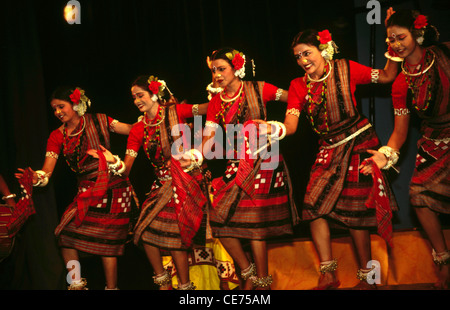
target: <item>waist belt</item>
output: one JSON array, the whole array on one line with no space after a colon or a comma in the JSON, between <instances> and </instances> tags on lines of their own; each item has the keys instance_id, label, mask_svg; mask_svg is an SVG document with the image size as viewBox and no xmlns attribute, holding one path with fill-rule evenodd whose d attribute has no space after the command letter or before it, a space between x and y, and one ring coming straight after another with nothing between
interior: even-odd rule
<instances>
[{"instance_id":1,"label":"waist belt","mask_svg":"<svg viewBox=\"0 0 450 310\"><path fill-rule=\"evenodd\" d=\"M326 149L331 149L339 146L353 139L366 130L371 127L373 126L369 123L352 134L342 140L339 141L331 145L323 146L321 146L321 148Z\"/></svg>"}]
</instances>

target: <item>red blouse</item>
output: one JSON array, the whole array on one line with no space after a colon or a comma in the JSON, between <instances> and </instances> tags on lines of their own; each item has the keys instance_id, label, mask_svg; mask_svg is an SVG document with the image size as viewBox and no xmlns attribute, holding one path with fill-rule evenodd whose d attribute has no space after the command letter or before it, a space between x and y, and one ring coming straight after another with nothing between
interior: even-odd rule
<instances>
[{"instance_id":1,"label":"red blouse","mask_svg":"<svg viewBox=\"0 0 450 310\"><path fill-rule=\"evenodd\" d=\"M306 81L307 77L305 76L297 78L291 81L289 89L287 109L288 111L291 109L298 110L298 112L302 111L304 106L307 101L307 97L308 93ZM356 89L356 85L361 84L367 84L371 83L372 75L371 77L372 68L362 65L356 62L349 60L350 80L350 87L352 95L353 102L356 107L357 104L354 95ZM321 93L314 94L314 100L316 101L320 100ZM289 114L295 114L294 112Z\"/></svg>"},{"instance_id":2,"label":"red blouse","mask_svg":"<svg viewBox=\"0 0 450 310\"><path fill-rule=\"evenodd\" d=\"M219 124L221 120L219 116L219 112L222 108L222 101L219 95L215 95L211 100L208 106L206 121L212 122L218 124ZM265 82L263 90L263 97L262 99L265 106L269 101L273 101L276 99L277 91L279 88L269 83ZM238 107L241 100L236 100L230 108L230 112Z\"/></svg>"},{"instance_id":3,"label":"red blouse","mask_svg":"<svg viewBox=\"0 0 450 310\"><path fill-rule=\"evenodd\" d=\"M47 141L47 146L46 151L56 153L54 154L59 155L63 145L64 141L64 135L60 128L59 128L52 131ZM108 125L110 126L114 119L110 117L108 117Z\"/></svg>"},{"instance_id":4,"label":"red blouse","mask_svg":"<svg viewBox=\"0 0 450 310\"><path fill-rule=\"evenodd\" d=\"M134 124L130 132L127 142L127 150L132 150L138 152L142 146L144 142L144 128L145 126L142 120L135 124ZM187 118L193 117L192 109L192 105L186 104L178 104L176 107L178 116L180 123L184 123ZM148 120L147 122L152 123L156 123L160 118L156 117L152 120ZM152 127L148 130L150 135L154 132L156 127ZM158 108L161 109L161 107Z\"/></svg>"},{"instance_id":5,"label":"red blouse","mask_svg":"<svg viewBox=\"0 0 450 310\"><path fill-rule=\"evenodd\" d=\"M397 77L393 84L392 89L392 97L393 105L394 109L407 109L407 98L408 84L405 75L402 73L397 76ZM442 85L442 89L444 90L442 102L449 102L450 91L450 82L447 76L442 68L438 65L439 81ZM426 102L425 98L422 94L417 102L417 109L423 109ZM421 94L425 92L428 86L429 81L425 81L421 86ZM447 108L445 104L440 106L440 110L439 115L445 115Z\"/></svg>"}]
</instances>

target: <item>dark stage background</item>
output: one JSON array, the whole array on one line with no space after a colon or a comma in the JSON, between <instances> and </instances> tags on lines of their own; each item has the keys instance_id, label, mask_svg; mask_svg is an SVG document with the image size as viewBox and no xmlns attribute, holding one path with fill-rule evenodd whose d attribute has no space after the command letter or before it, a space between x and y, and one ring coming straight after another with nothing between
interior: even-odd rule
<instances>
[{"instance_id":1,"label":"dark stage background","mask_svg":"<svg viewBox=\"0 0 450 310\"><path fill-rule=\"evenodd\" d=\"M206 102L206 85L210 83L211 75L206 66L206 57L214 50L228 45L244 52L248 59L255 59L257 78L287 89L291 80L302 74L291 55L290 44L293 37L304 28L329 29L340 50L339 58L348 58L369 65L370 47L368 43L371 29L377 32L376 67L384 67L384 25L369 26L365 20L367 1L240 1L200 0L130 1L109 0L81 1L81 24L68 25L62 16L67 1L6 1L1 3L1 40L0 171L14 192L19 193L18 185L12 176L18 167L29 167L40 169L44 160L46 141L50 132L60 125L59 121L54 117L48 101L51 92L60 84L75 84L83 88L93 104L89 112L101 112L125 122L134 123L139 115L130 95L130 83L139 75L155 75L167 82L170 89L181 100L186 99L190 103ZM53 231L63 210L71 201L75 193L75 180L64 160L60 160L48 187L33 191L37 213L30 218L16 242L13 253L2 265L0 271L0 289L52 289L65 287L65 273L53 235ZM300 205L316 148L314 136L303 118L298 133L282 141L282 149L288 163L295 188L295 198ZM380 1L382 22L388 6L423 9L441 32L443 41L448 40L448 1ZM151 168L144 154L140 152L130 177L141 202L150 187L153 178ZM357 95L362 102L362 111L367 110L366 98L373 97L389 100L390 85L373 89L359 88ZM397 228L410 228L416 226L406 198L402 206L402 212L396 222ZM286 104L273 102L268 105L270 119L283 120ZM126 145L126 136L112 136L113 152L123 157ZM407 194L408 180L392 176L399 196ZM392 115L374 118L380 128L392 128ZM297 229L296 237L308 237L307 229L301 224ZM221 171L221 163L211 164L212 172ZM380 136L385 143L390 132L383 132ZM409 143L413 150L415 143L412 138ZM139 256L139 260L146 266L146 260Z\"/></svg>"}]
</instances>

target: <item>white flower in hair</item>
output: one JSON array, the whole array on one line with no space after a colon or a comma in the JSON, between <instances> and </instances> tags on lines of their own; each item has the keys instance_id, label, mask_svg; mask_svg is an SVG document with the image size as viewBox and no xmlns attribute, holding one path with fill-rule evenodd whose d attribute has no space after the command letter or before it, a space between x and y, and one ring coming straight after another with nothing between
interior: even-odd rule
<instances>
[{"instance_id":1,"label":"white flower in hair","mask_svg":"<svg viewBox=\"0 0 450 310\"><path fill-rule=\"evenodd\" d=\"M231 52L226 53L226 55L231 61L235 70L235 76L236 76L242 79L245 77L245 71L246 57L243 53L236 50L234 50Z\"/></svg>"},{"instance_id":2,"label":"white flower in hair","mask_svg":"<svg viewBox=\"0 0 450 310\"><path fill-rule=\"evenodd\" d=\"M335 43L332 39L331 34L328 30L324 30L318 33L317 39L320 41L319 50L321 51L321 55L323 56L325 60L332 60L334 55L334 53L338 53L337 47Z\"/></svg>"}]
</instances>

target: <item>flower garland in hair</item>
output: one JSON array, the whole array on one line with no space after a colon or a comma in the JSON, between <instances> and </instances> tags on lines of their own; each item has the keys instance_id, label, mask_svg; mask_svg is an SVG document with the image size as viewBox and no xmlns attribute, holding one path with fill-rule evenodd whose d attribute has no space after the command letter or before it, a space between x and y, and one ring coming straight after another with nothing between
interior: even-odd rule
<instances>
[{"instance_id":1,"label":"flower garland in hair","mask_svg":"<svg viewBox=\"0 0 450 310\"><path fill-rule=\"evenodd\" d=\"M77 87L72 93L69 97L73 104L73 110L76 111L79 116L83 116L87 110L87 106L91 107L91 102L89 98L85 95L85 91L81 88Z\"/></svg>"},{"instance_id":2,"label":"flower garland in hair","mask_svg":"<svg viewBox=\"0 0 450 310\"><path fill-rule=\"evenodd\" d=\"M235 76L237 76L242 79L245 77L245 71L246 57L243 53L236 50L234 50L231 52L226 53L226 57L231 60L235 70Z\"/></svg>"},{"instance_id":3,"label":"flower garland in hair","mask_svg":"<svg viewBox=\"0 0 450 310\"><path fill-rule=\"evenodd\" d=\"M422 45L424 40L424 33L426 28L428 24L427 17L424 15L418 15L415 20L414 23L414 29L417 29L419 35L418 35L416 40L419 45Z\"/></svg>"},{"instance_id":4,"label":"flower garland in hair","mask_svg":"<svg viewBox=\"0 0 450 310\"><path fill-rule=\"evenodd\" d=\"M158 77L154 77L154 75L150 76L147 82L148 82L148 88L150 92L152 95L151 99L156 102L159 98L160 100L164 94L164 90L166 89L166 85L165 81L161 80L158 79Z\"/></svg>"},{"instance_id":5,"label":"flower garland in hair","mask_svg":"<svg viewBox=\"0 0 450 310\"><path fill-rule=\"evenodd\" d=\"M326 28L325 30L318 32L318 34L317 38L320 42L319 49L321 51L321 55L327 60L332 60L335 53L338 53L338 48L334 41L333 42L331 34Z\"/></svg>"}]
</instances>

